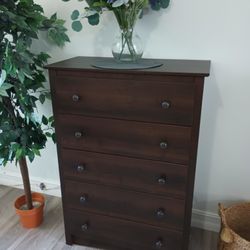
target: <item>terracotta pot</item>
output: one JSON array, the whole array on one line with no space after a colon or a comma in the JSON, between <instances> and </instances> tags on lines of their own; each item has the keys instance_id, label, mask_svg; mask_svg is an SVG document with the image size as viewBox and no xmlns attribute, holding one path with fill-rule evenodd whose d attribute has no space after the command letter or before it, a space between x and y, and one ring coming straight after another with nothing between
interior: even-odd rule
<instances>
[{"instance_id":1,"label":"terracotta pot","mask_svg":"<svg viewBox=\"0 0 250 250\"><path fill-rule=\"evenodd\" d=\"M16 212L19 216L20 217L20 221L23 227L28 228L35 228L39 226L42 223L43 219L43 211L44 207L45 199L43 195L38 193L32 193L32 201L40 203L40 206L34 208L30 210L24 210L20 209L26 202L25 197L24 195L18 198L17 199L15 202L14 207L15 205Z\"/></svg>"}]
</instances>

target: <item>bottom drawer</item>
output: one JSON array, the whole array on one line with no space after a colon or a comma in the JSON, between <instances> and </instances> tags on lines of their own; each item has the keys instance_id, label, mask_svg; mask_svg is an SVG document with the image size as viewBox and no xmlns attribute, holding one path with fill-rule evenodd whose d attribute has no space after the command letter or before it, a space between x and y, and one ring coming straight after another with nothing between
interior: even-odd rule
<instances>
[{"instance_id":1,"label":"bottom drawer","mask_svg":"<svg viewBox=\"0 0 250 250\"><path fill-rule=\"evenodd\" d=\"M72 238L72 242L78 244L96 247L103 249L128 250L155 250L159 249L166 250L180 250L182 242L182 233L180 232L167 230L156 227L113 218L111 217L102 216L84 212L84 213L68 209L66 218L67 218L66 224L69 229Z\"/></svg>"}]
</instances>

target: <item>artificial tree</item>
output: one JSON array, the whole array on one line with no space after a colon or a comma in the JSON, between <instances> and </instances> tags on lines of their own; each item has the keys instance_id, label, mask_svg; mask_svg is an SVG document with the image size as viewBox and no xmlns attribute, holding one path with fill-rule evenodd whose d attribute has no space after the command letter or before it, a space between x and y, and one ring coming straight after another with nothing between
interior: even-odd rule
<instances>
[{"instance_id":1,"label":"artificial tree","mask_svg":"<svg viewBox=\"0 0 250 250\"><path fill-rule=\"evenodd\" d=\"M33 209L29 176L26 158L32 162L36 156L40 156L40 150L44 148L48 138L55 140L55 136L53 128L53 116L39 115L37 108L39 102L43 104L46 99L50 99L50 94L44 85L46 81L43 68L49 57L47 53L36 53L32 52L31 47L33 39L38 39L39 31L45 31L49 40L59 46L63 46L69 39L65 32L64 21L57 18L56 13L48 19L44 14L42 7L31 0L0 0L0 66L1 70L0 87L0 154L1 164L5 166L9 162L14 161L19 164L21 172L26 200L27 209Z\"/></svg>"}]
</instances>

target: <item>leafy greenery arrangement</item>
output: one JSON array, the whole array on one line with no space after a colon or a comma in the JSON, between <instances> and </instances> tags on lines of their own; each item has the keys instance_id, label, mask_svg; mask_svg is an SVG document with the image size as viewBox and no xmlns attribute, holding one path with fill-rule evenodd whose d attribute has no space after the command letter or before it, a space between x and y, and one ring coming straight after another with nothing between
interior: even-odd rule
<instances>
[{"instance_id":1,"label":"leafy greenery arrangement","mask_svg":"<svg viewBox=\"0 0 250 250\"><path fill-rule=\"evenodd\" d=\"M28 210L33 208L26 157L32 162L36 156L40 155L40 150L44 148L48 137L55 140L55 136L53 126L53 117L39 116L37 106L39 102L43 104L46 99L50 99L50 94L44 85L46 79L43 71L43 67L50 55L42 52L38 54L31 52L31 47L33 39L38 39L38 33L41 31L46 31L49 40L62 47L69 39L65 32L64 21L57 18L56 14L48 18L44 16L42 7L34 3L33 0L0 0L0 66L1 70L0 85L0 154L1 164L5 165L9 162L14 161L19 164L23 180L25 194Z\"/></svg>"},{"instance_id":2,"label":"leafy greenery arrangement","mask_svg":"<svg viewBox=\"0 0 250 250\"><path fill-rule=\"evenodd\" d=\"M136 22L138 18L143 16L143 12L146 8L150 8L154 10L160 10L161 8L165 9L169 6L170 0L86 0L88 7L85 7L85 12L81 14L78 10L74 10L71 15L72 23L72 29L78 32L82 30L83 27L81 23L82 19L87 18L90 25L98 25L100 21L100 15L105 11L112 11L114 14L120 28L120 36L117 38L119 39L113 46L112 52L115 59L119 62L126 61L137 62L142 56L143 50L139 43L136 43L136 36L134 36L134 27ZM71 0L62 0L65 2L69 2ZM84 0L77 0L82 2Z\"/></svg>"},{"instance_id":3,"label":"leafy greenery arrangement","mask_svg":"<svg viewBox=\"0 0 250 250\"><path fill-rule=\"evenodd\" d=\"M143 9L148 8L158 11L158 10L167 8L169 6L170 0L86 0L88 7L85 7L85 13L80 14L79 10L74 10L71 16L72 21L72 26L73 30L77 31L81 31L83 26L82 27L81 19L87 18L90 25L98 25L100 20L100 15L105 11L112 11L117 19L118 23L121 28L128 28L134 26L134 22L136 21L138 15L143 16ZM71 0L61 0L65 2L69 2ZM83 0L79 0L77 1L83 2Z\"/></svg>"}]
</instances>

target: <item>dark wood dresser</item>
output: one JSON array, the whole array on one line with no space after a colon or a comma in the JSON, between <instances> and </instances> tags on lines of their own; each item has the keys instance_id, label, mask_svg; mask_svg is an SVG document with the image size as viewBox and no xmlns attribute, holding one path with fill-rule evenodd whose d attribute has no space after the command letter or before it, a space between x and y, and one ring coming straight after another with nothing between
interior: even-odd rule
<instances>
[{"instance_id":1,"label":"dark wood dresser","mask_svg":"<svg viewBox=\"0 0 250 250\"><path fill-rule=\"evenodd\" d=\"M47 66L49 70L53 107L55 118L59 162L66 237L67 244L79 244L96 247L103 249L124 250L181 250L188 249L196 159L203 89L204 77L209 75L210 61L172 60L157 60L164 64L159 68L144 70L105 70L97 69L91 66L98 58L90 57L78 57Z\"/></svg>"}]
</instances>

